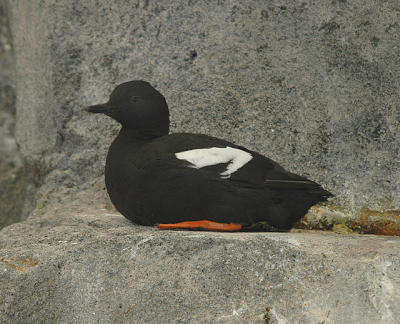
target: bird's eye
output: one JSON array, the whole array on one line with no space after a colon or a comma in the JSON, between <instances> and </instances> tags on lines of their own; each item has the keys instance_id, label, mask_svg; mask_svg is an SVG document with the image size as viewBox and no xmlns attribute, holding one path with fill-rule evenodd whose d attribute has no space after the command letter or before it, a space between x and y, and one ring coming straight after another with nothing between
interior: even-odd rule
<instances>
[{"instance_id":1,"label":"bird's eye","mask_svg":"<svg viewBox=\"0 0 400 324\"><path fill-rule=\"evenodd\" d=\"M139 97L137 96L133 96L131 97L130 97L129 101L132 103L134 103L138 101L139 99Z\"/></svg>"}]
</instances>

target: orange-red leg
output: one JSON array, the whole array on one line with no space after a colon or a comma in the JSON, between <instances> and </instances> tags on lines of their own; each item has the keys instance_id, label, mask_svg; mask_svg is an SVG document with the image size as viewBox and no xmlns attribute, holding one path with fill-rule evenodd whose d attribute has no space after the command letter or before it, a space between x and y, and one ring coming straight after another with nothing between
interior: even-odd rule
<instances>
[{"instance_id":1,"label":"orange-red leg","mask_svg":"<svg viewBox=\"0 0 400 324\"><path fill-rule=\"evenodd\" d=\"M199 221L189 221L172 224L160 224L156 227L160 230L179 229L200 229L212 231L238 231L242 229L242 225L235 223L220 223L207 220L201 220Z\"/></svg>"}]
</instances>

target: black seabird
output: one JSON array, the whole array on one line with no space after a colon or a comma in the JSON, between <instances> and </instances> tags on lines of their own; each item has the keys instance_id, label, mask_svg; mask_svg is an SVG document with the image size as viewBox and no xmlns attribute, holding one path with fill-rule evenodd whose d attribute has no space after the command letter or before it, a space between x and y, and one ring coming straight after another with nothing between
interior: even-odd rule
<instances>
[{"instance_id":1,"label":"black seabird","mask_svg":"<svg viewBox=\"0 0 400 324\"><path fill-rule=\"evenodd\" d=\"M105 180L108 193L114 205L125 217L138 224L152 226L158 225L159 229L183 228L230 231L253 229L262 224L264 230L275 231L287 231L305 214L312 205L325 200L332 195L318 184L305 178L288 172L272 160L257 153L224 140L205 135L185 133L169 134L169 111L165 98L146 81L132 81L118 85L111 94L108 103L86 107L87 112L106 114L119 122L122 126L119 134L110 146L105 166Z\"/></svg>"}]
</instances>

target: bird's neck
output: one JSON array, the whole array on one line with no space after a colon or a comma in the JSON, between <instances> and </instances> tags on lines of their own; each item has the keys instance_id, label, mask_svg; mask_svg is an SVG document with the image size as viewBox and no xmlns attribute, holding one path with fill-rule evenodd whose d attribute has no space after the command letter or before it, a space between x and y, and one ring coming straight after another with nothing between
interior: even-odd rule
<instances>
[{"instance_id":1,"label":"bird's neck","mask_svg":"<svg viewBox=\"0 0 400 324\"><path fill-rule=\"evenodd\" d=\"M166 135L168 135L169 130L151 129L137 129L131 128L124 126L123 125L118 136L119 137L124 138L130 140L135 140L139 141L148 140Z\"/></svg>"}]
</instances>

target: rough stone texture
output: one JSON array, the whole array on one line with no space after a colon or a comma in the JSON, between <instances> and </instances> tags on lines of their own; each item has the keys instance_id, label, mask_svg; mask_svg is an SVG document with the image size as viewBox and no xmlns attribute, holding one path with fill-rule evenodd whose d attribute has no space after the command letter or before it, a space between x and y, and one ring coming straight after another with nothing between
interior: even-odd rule
<instances>
[{"instance_id":1,"label":"rough stone texture","mask_svg":"<svg viewBox=\"0 0 400 324\"><path fill-rule=\"evenodd\" d=\"M18 154L16 141L14 136L15 120L15 93L13 85L13 75L15 62L12 47L6 4L4 0L0 0L0 164L21 165L21 156Z\"/></svg>"},{"instance_id":2,"label":"rough stone texture","mask_svg":"<svg viewBox=\"0 0 400 324\"><path fill-rule=\"evenodd\" d=\"M17 137L25 156L39 161L47 175L42 192L43 197L61 187L86 188L91 179L102 175L106 150L119 127L109 118L84 114L83 106L104 101L116 84L133 79L146 79L164 93L171 109L173 131L201 132L222 137L261 152L278 161L291 171L299 173L319 182L336 195L333 206L344 208L346 216L353 215L363 207L378 211L385 209L398 210L400 206L400 136L399 95L400 65L400 3L396 1L260 1L104 1L56 2L52 0L36 1L10 1L17 58L18 116Z\"/></svg>"},{"instance_id":3,"label":"rough stone texture","mask_svg":"<svg viewBox=\"0 0 400 324\"><path fill-rule=\"evenodd\" d=\"M0 164L0 229L10 224L24 220L28 217L30 213L36 206L35 193L40 183L35 175L35 170L28 165L14 167L7 164Z\"/></svg>"},{"instance_id":4,"label":"rough stone texture","mask_svg":"<svg viewBox=\"0 0 400 324\"><path fill-rule=\"evenodd\" d=\"M276 233L217 233L184 231L178 232L163 232L147 227L134 226L122 216L103 209L93 209L73 203L38 210L27 221L9 226L0 232L0 323L237 323L397 323L400 316L400 238L363 235L338 235L324 232Z\"/></svg>"},{"instance_id":5,"label":"rough stone texture","mask_svg":"<svg viewBox=\"0 0 400 324\"><path fill-rule=\"evenodd\" d=\"M15 125L15 95L14 78L15 60L11 38L9 24L7 5L6 0L0 0L0 228L27 218L30 212L34 208L37 177L33 164L25 163L17 147L17 143L14 135Z\"/></svg>"}]
</instances>

